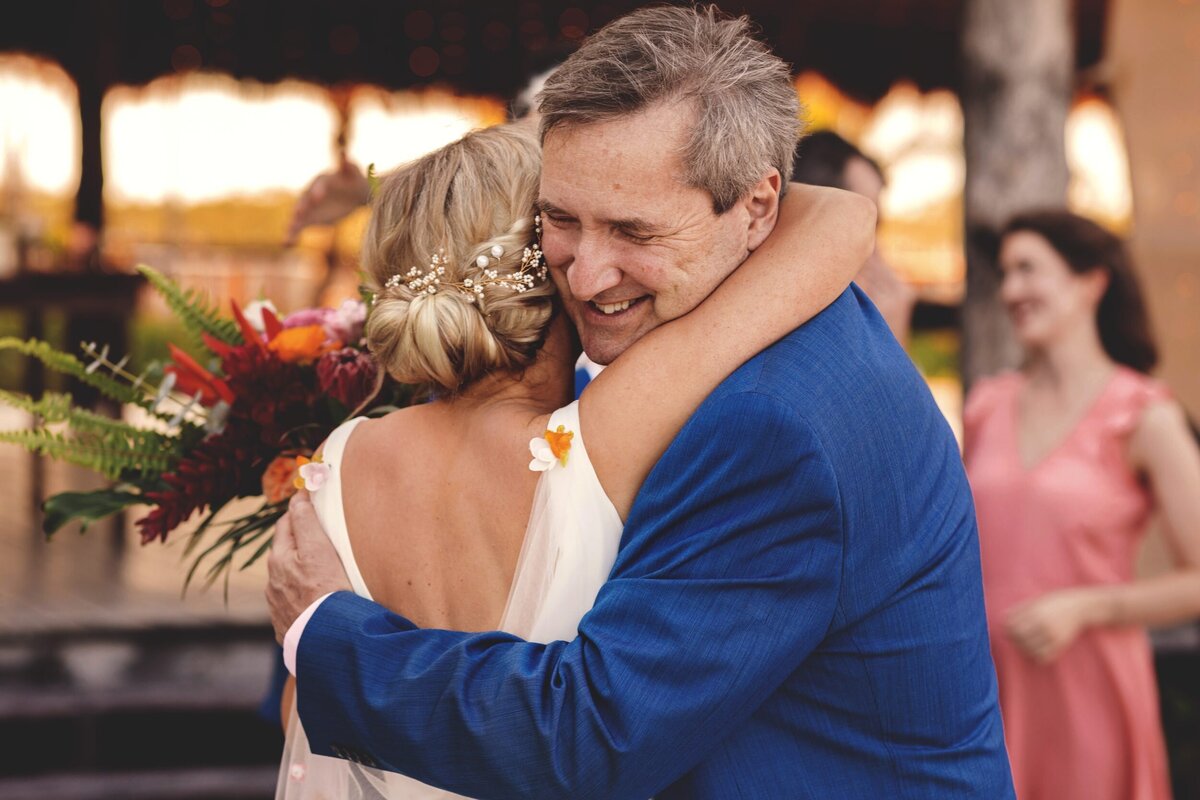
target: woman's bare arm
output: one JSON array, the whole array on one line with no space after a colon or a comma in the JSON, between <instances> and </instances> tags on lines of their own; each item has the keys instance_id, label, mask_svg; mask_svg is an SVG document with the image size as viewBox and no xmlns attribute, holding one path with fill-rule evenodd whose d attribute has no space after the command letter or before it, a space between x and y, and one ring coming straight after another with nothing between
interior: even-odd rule
<instances>
[{"instance_id":1,"label":"woman's bare arm","mask_svg":"<svg viewBox=\"0 0 1200 800\"><path fill-rule=\"evenodd\" d=\"M1122 585L1097 588L1094 625L1166 625L1180 623L1200 616L1200 453L1192 436L1182 409L1177 403L1156 403L1146 409L1131 441L1131 459L1147 477L1161 515L1164 529L1177 564L1172 572Z\"/></svg>"},{"instance_id":2,"label":"woman's bare arm","mask_svg":"<svg viewBox=\"0 0 1200 800\"><path fill-rule=\"evenodd\" d=\"M604 488L623 520L650 469L703 399L744 362L829 306L847 287L873 249L876 211L870 200L839 190L793 184L781 203L777 225L769 237L695 310L655 329L634 344L588 386L581 399L580 412L589 454Z\"/></svg>"},{"instance_id":3,"label":"woman's bare arm","mask_svg":"<svg viewBox=\"0 0 1200 800\"><path fill-rule=\"evenodd\" d=\"M1147 408L1131 440L1129 454L1131 465L1147 477L1177 561L1175 568L1167 573L1126 583L1076 586L1051 592L1012 610L1005 624L1014 641L1033 658L1044 663L1055 660L1082 632L1091 627L1150 626L1175 624L1200 617L1200 456L1181 409L1176 403L1159 403Z\"/></svg>"}]
</instances>

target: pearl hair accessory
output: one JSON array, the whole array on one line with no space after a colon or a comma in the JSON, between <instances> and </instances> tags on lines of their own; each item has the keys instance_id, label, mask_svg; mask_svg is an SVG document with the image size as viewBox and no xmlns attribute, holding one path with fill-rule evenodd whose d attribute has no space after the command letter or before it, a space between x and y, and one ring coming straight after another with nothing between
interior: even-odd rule
<instances>
[{"instance_id":1,"label":"pearl hair accessory","mask_svg":"<svg viewBox=\"0 0 1200 800\"><path fill-rule=\"evenodd\" d=\"M407 273L394 275L385 282L384 287L389 289L404 284L414 293L433 295L441 288L454 288L466 294L470 303L483 295L485 288L498 287L524 293L547 278L548 271L540 245L542 228L540 214L534 217L535 237L534 242L525 248L518 271L502 275L496 270L486 268L491 264L488 255L477 256L475 263L484 272L480 278L467 278L460 282L443 280L448 260L443 249L432 255L428 272L423 272L417 267L412 267ZM504 255L504 247L495 244L489 252L497 259Z\"/></svg>"}]
</instances>

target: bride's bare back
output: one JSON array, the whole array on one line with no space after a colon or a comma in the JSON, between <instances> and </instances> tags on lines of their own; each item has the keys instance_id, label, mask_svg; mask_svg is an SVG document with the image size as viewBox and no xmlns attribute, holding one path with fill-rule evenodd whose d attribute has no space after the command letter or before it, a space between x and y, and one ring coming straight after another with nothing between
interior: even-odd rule
<instances>
[{"instance_id":1,"label":"bride's bare back","mask_svg":"<svg viewBox=\"0 0 1200 800\"><path fill-rule=\"evenodd\" d=\"M471 631L495 630L503 613L526 528L538 475L529 470L528 440L545 427L544 418L520 403L438 401L361 423L349 438L342 462L341 482L347 527L358 567L375 600L389 608L400 609L419 626Z\"/></svg>"}]
</instances>

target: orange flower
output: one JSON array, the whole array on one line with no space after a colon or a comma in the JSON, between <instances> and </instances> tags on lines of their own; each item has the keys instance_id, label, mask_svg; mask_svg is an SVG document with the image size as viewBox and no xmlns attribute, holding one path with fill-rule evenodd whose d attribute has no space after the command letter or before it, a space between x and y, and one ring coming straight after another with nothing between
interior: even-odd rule
<instances>
[{"instance_id":1,"label":"orange flower","mask_svg":"<svg viewBox=\"0 0 1200 800\"><path fill-rule=\"evenodd\" d=\"M327 342L324 329L320 324L283 329L269 341L268 347L280 360L289 363L310 363L329 350L341 348L341 342Z\"/></svg>"},{"instance_id":2,"label":"orange flower","mask_svg":"<svg viewBox=\"0 0 1200 800\"><path fill-rule=\"evenodd\" d=\"M281 455L273 460L264 472L262 479L263 493L265 498L272 503L280 502L291 497L297 490L294 483L298 470L298 465L295 459L289 456Z\"/></svg>"},{"instance_id":3,"label":"orange flower","mask_svg":"<svg viewBox=\"0 0 1200 800\"><path fill-rule=\"evenodd\" d=\"M543 436L549 444L552 453L562 466L566 466L568 453L569 454L571 443L574 433L570 431L566 431L564 426L560 425L556 431L547 430Z\"/></svg>"}]
</instances>

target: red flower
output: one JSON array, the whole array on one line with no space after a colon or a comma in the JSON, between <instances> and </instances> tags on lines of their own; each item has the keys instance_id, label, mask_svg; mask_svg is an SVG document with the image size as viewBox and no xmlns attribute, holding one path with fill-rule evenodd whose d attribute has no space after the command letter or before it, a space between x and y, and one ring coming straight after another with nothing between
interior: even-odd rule
<instances>
[{"instance_id":1,"label":"red flower","mask_svg":"<svg viewBox=\"0 0 1200 800\"><path fill-rule=\"evenodd\" d=\"M166 540L168 533L190 517L195 511L222 505L235 497L254 496L262 491L261 475L268 458L243 419L231 422L221 434L208 437L193 448L180 461L173 472L162 474L168 489L146 493L146 499L156 506L138 522L143 544L159 539Z\"/></svg>"},{"instance_id":2,"label":"red flower","mask_svg":"<svg viewBox=\"0 0 1200 800\"><path fill-rule=\"evenodd\" d=\"M246 435L255 436L264 445L278 450L286 447L288 434L302 426L310 426L315 420L314 410L319 393L313 369L281 361L264 347L260 349L257 345L243 345L230 350L223 359L224 378L238 400L231 409L231 418L247 419L255 426ZM299 444L313 445L303 442L293 442Z\"/></svg>"},{"instance_id":3,"label":"red flower","mask_svg":"<svg viewBox=\"0 0 1200 800\"><path fill-rule=\"evenodd\" d=\"M353 409L370 397L375 387L378 369L373 359L361 351L351 348L344 348L324 354L316 364L316 372L321 390L337 400L348 409Z\"/></svg>"},{"instance_id":4,"label":"red flower","mask_svg":"<svg viewBox=\"0 0 1200 800\"><path fill-rule=\"evenodd\" d=\"M205 406L214 406L219 400L231 405L234 401L234 395L226 383L213 375L188 355L173 344L167 343L174 363L166 367L165 372L176 375L176 389L190 396L198 393L200 403Z\"/></svg>"}]
</instances>

